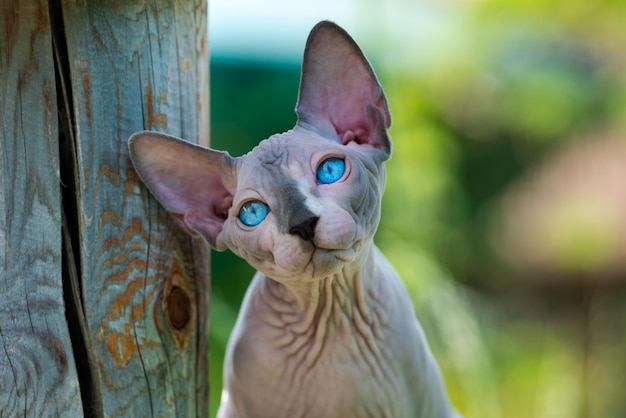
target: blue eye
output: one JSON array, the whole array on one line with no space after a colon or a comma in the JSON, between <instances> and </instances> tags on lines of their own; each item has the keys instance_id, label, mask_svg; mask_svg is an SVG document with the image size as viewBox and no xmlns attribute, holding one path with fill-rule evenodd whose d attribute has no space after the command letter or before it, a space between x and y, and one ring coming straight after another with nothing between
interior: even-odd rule
<instances>
[{"instance_id":1,"label":"blue eye","mask_svg":"<svg viewBox=\"0 0 626 418\"><path fill-rule=\"evenodd\" d=\"M316 173L317 181L321 184L331 184L336 182L344 176L345 170L345 162L343 159L332 157L323 161L319 166Z\"/></svg>"},{"instance_id":2,"label":"blue eye","mask_svg":"<svg viewBox=\"0 0 626 418\"><path fill-rule=\"evenodd\" d=\"M244 204L241 208L238 216L241 221L244 225L252 227L260 224L267 216L270 211L268 205L260 201L249 201Z\"/></svg>"}]
</instances>

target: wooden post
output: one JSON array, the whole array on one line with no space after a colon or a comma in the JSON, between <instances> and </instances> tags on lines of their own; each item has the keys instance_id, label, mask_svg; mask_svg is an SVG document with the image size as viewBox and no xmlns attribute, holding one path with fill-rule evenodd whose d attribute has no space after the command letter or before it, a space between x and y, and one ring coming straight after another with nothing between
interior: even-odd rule
<instances>
[{"instance_id":1,"label":"wooden post","mask_svg":"<svg viewBox=\"0 0 626 418\"><path fill-rule=\"evenodd\" d=\"M74 357L64 311L62 280L61 197L59 185L59 160L55 78L47 4L42 1L16 2L2 2L0 21L0 126L2 134L0 145L0 296L0 417L80 414L82 409Z\"/></svg>"},{"instance_id":2,"label":"wooden post","mask_svg":"<svg viewBox=\"0 0 626 418\"><path fill-rule=\"evenodd\" d=\"M126 143L130 134L141 129L154 129L208 144L208 92L207 5L205 0L170 0L113 2L106 0L2 0L0 12L0 238L0 416L208 416L208 317L209 295L208 250L203 241L187 238L141 185L129 161Z\"/></svg>"}]
</instances>

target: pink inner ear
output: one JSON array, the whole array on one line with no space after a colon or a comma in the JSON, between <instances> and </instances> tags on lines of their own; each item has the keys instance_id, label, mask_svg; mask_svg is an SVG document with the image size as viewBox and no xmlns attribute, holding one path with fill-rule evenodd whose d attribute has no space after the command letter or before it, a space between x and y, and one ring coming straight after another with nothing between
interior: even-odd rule
<instances>
[{"instance_id":1,"label":"pink inner ear","mask_svg":"<svg viewBox=\"0 0 626 418\"><path fill-rule=\"evenodd\" d=\"M233 202L233 197L228 191L224 189L224 193L223 197L219 200L215 202L212 212L216 214L219 219L225 220L228 218L228 214Z\"/></svg>"},{"instance_id":2,"label":"pink inner ear","mask_svg":"<svg viewBox=\"0 0 626 418\"><path fill-rule=\"evenodd\" d=\"M217 235L221 232L224 222L227 218L233 200L232 193L227 190L219 172L214 172L217 167L187 160L176 166L168 167L159 173L149 170L147 183L152 183L152 189L156 197L168 211L178 214L185 228L190 231L196 231L204 235L211 245L215 246Z\"/></svg>"},{"instance_id":3,"label":"pink inner ear","mask_svg":"<svg viewBox=\"0 0 626 418\"><path fill-rule=\"evenodd\" d=\"M134 135L130 143L131 157L140 176L154 195L167 210L173 213L188 231L196 231L205 236L211 245L215 246L218 234L220 233L232 202L232 190L235 186L235 161L227 154L196 146L175 138L155 133L143 133Z\"/></svg>"},{"instance_id":4,"label":"pink inner ear","mask_svg":"<svg viewBox=\"0 0 626 418\"><path fill-rule=\"evenodd\" d=\"M228 209L232 200L232 195L220 181L208 178L208 174L195 176L183 174L189 167L177 167L162 173L150 172L145 183L151 183L151 188L156 196L166 209L175 213L185 213L191 210L206 217L220 219L225 219L228 213Z\"/></svg>"},{"instance_id":5,"label":"pink inner ear","mask_svg":"<svg viewBox=\"0 0 626 418\"><path fill-rule=\"evenodd\" d=\"M340 133L340 139L342 144L345 145L350 142L355 142L359 144L363 144L363 138L367 138L369 132L363 129L355 131L351 130L344 131L343 133Z\"/></svg>"},{"instance_id":6,"label":"pink inner ear","mask_svg":"<svg viewBox=\"0 0 626 418\"><path fill-rule=\"evenodd\" d=\"M322 22L313 29L308 39L304 57L299 99L297 110L300 125L317 130L321 135L337 137L341 143L346 144L353 141L360 144L367 144L390 151L390 144L386 132L391 122L386 100L383 92L371 67L356 44L344 30L330 22Z\"/></svg>"},{"instance_id":7,"label":"pink inner ear","mask_svg":"<svg viewBox=\"0 0 626 418\"><path fill-rule=\"evenodd\" d=\"M193 235L199 233L203 235L213 247L217 247L217 237L223 229L224 223L228 217L229 210L232 205L232 195L219 183L206 184L206 190L211 190L212 192L204 195L199 194L193 199L187 199L184 194L168 194L164 199L163 205L167 208L167 204L172 205L171 211L184 229L189 233Z\"/></svg>"}]
</instances>

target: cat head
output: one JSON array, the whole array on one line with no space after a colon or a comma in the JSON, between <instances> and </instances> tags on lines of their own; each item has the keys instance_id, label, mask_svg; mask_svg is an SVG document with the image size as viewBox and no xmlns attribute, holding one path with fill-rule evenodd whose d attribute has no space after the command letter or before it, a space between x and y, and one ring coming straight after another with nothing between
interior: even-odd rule
<instances>
[{"instance_id":1,"label":"cat head","mask_svg":"<svg viewBox=\"0 0 626 418\"><path fill-rule=\"evenodd\" d=\"M245 156L234 158L226 153L198 146L167 135L151 132L138 132L129 139L130 154L138 174L154 195L189 233L202 235L217 250L230 249L266 275L280 281L316 279L335 273L343 266L354 261L376 232L380 214L380 199L384 184L384 162L389 158L391 145L387 133L390 117L385 97L373 71L357 45L343 29L330 22L321 22L313 28L306 44L297 108L298 122L293 130L267 138Z\"/></svg>"}]
</instances>

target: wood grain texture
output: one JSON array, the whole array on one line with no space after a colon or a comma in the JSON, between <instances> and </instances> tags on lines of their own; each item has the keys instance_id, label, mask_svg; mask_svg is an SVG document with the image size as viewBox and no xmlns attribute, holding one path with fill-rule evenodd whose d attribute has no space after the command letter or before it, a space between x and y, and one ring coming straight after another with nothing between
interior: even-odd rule
<instances>
[{"instance_id":1,"label":"wood grain texture","mask_svg":"<svg viewBox=\"0 0 626 418\"><path fill-rule=\"evenodd\" d=\"M202 240L193 241L181 231L141 184L132 168L127 151L127 139L133 132L143 129L159 130L198 142L208 142L208 95L207 16L206 1L159 0L151 1L67 0L62 3L75 118L78 173L78 222L82 237L80 251L85 306L89 331L94 345L105 416L208 416L208 250Z\"/></svg>"},{"instance_id":2,"label":"wood grain texture","mask_svg":"<svg viewBox=\"0 0 626 418\"><path fill-rule=\"evenodd\" d=\"M57 108L53 56L47 1L5 0L0 5L0 287L2 298L0 305L0 417L81 416L83 412L74 359L64 311L61 252L61 205L59 175Z\"/></svg>"}]
</instances>

